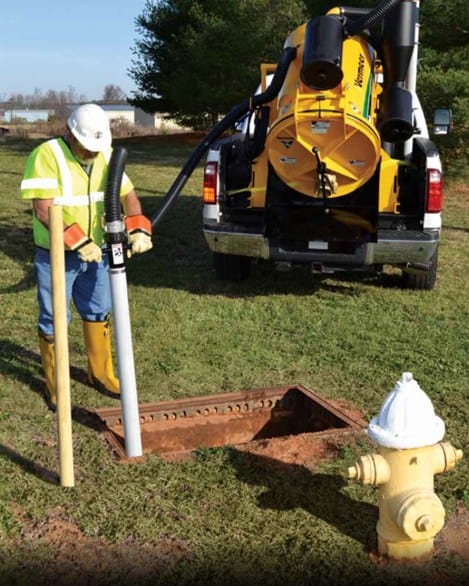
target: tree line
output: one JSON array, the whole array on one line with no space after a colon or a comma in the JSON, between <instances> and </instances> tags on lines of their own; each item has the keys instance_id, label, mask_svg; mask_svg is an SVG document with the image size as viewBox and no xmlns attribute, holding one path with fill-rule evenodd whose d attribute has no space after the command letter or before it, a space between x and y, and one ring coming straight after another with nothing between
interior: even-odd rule
<instances>
[{"instance_id":1,"label":"tree line","mask_svg":"<svg viewBox=\"0 0 469 586\"><path fill-rule=\"evenodd\" d=\"M53 110L56 118L64 118L69 111L70 104L75 104L84 103L88 101L87 97L77 91L75 87L70 86L65 90L51 90L43 91L38 88L34 90L33 94L11 93L6 100L2 100L3 105L9 109L40 109ZM109 84L104 87L101 101L105 103L125 103L127 99L126 95L118 85L113 84Z\"/></svg>"},{"instance_id":2,"label":"tree line","mask_svg":"<svg viewBox=\"0 0 469 586\"><path fill-rule=\"evenodd\" d=\"M287 10L285 0L147 0L144 10L136 19L137 36L133 50L133 60L129 73L138 89L128 101L148 112L161 112L185 125L200 129L210 128L219 118L252 93L259 83L259 64L265 62L276 63L287 35L295 28L310 18L323 14L331 8L341 4L332 0L289 0ZM453 150L461 146L467 133L467 117L469 109L469 77L467 73L469 32L464 25L468 23L469 3L465 0L420 0L420 27L418 93L428 119L436 107L452 108L456 131L450 139L438 139L444 147ZM346 4L366 8L377 6L381 0L354 0Z\"/></svg>"}]
</instances>

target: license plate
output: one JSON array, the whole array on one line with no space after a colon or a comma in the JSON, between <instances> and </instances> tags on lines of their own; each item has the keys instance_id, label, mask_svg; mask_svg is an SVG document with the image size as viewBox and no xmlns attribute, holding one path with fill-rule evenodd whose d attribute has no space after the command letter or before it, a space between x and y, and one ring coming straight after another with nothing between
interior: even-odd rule
<instances>
[{"instance_id":1,"label":"license plate","mask_svg":"<svg viewBox=\"0 0 469 586\"><path fill-rule=\"evenodd\" d=\"M308 244L308 249L313 250L328 250L329 245L327 241L313 240L315 241L309 241Z\"/></svg>"}]
</instances>

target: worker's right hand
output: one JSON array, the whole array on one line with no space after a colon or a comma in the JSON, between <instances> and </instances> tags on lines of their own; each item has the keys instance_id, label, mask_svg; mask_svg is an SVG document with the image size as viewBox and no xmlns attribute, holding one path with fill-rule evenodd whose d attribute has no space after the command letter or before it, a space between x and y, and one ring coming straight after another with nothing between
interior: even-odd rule
<instances>
[{"instance_id":1,"label":"worker's right hand","mask_svg":"<svg viewBox=\"0 0 469 586\"><path fill-rule=\"evenodd\" d=\"M102 251L100 247L95 244L92 240L88 241L77 249L79 257L82 262L101 262L102 258Z\"/></svg>"},{"instance_id":2,"label":"worker's right hand","mask_svg":"<svg viewBox=\"0 0 469 586\"><path fill-rule=\"evenodd\" d=\"M102 253L101 248L94 243L84 232L78 223L74 223L64 229L64 243L69 249L77 252L81 261L86 262L100 262L102 259Z\"/></svg>"}]
</instances>

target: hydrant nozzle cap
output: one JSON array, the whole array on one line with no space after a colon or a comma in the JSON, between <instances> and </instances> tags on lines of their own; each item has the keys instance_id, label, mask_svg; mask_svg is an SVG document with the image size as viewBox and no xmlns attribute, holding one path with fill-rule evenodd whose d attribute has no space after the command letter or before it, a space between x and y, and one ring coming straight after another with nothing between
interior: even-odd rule
<instances>
[{"instance_id":1,"label":"hydrant nozzle cap","mask_svg":"<svg viewBox=\"0 0 469 586\"><path fill-rule=\"evenodd\" d=\"M368 436L379 445L390 448L401 449L419 448L435 444L443 439L445 432L445 426L443 421L435 415L433 406L429 398L414 379L411 372L404 372L391 393L386 397L378 416L372 419L368 427Z\"/></svg>"}]
</instances>

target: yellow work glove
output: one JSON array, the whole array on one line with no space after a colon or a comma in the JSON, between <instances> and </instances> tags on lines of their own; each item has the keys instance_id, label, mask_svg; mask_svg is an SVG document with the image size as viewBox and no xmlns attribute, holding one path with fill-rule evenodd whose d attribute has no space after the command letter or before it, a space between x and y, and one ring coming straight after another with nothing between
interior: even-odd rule
<instances>
[{"instance_id":1,"label":"yellow work glove","mask_svg":"<svg viewBox=\"0 0 469 586\"><path fill-rule=\"evenodd\" d=\"M91 239L88 242L78 248L77 250L80 260L84 262L101 262L102 258L102 252L100 247L95 244Z\"/></svg>"},{"instance_id":2,"label":"yellow work glove","mask_svg":"<svg viewBox=\"0 0 469 586\"><path fill-rule=\"evenodd\" d=\"M151 236L152 230L151 222L143 215L138 215L125 217L125 224L128 235L128 241L131 247L131 254L138 254L143 253L149 250L153 247Z\"/></svg>"},{"instance_id":3,"label":"yellow work glove","mask_svg":"<svg viewBox=\"0 0 469 586\"><path fill-rule=\"evenodd\" d=\"M142 232L136 232L129 234L128 242L131 246L131 250L133 254L138 254L143 253L149 250L153 247L152 241L150 236Z\"/></svg>"},{"instance_id":4,"label":"yellow work glove","mask_svg":"<svg viewBox=\"0 0 469 586\"><path fill-rule=\"evenodd\" d=\"M74 223L64 229L64 243L69 249L77 252L81 261L86 262L100 262L102 259L102 253L101 248L94 243L84 232L80 226L76 223Z\"/></svg>"}]
</instances>

